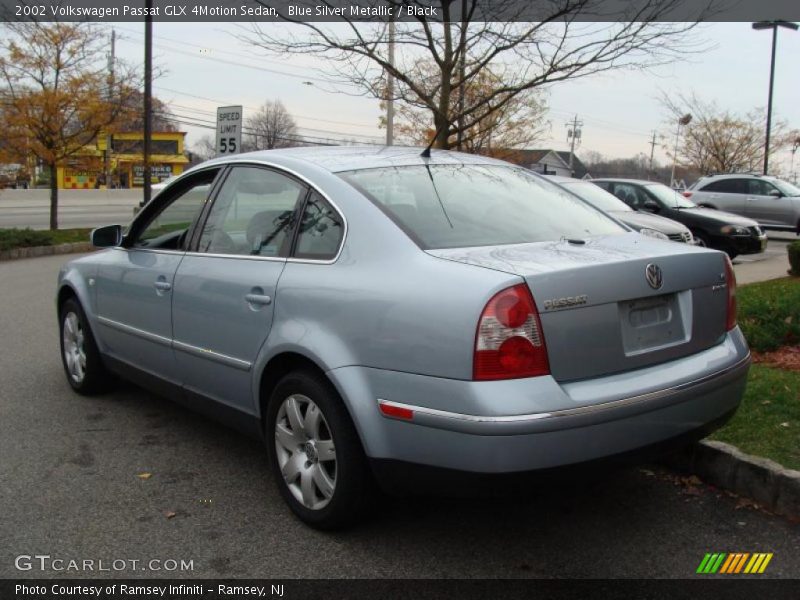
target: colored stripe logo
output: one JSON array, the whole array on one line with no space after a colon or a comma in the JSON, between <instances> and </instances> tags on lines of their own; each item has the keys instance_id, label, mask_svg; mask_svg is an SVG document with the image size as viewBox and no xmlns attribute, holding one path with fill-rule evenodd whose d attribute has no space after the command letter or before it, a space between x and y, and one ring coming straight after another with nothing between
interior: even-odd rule
<instances>
[{"instance_id":1,"label":"colored stripe logo","mask_svg":"<svg viewBox=\"0 0 800 600\"><path fill-rule=\"evenodd\" d=\"M696 571L699 574L759 574L764 573L773 556L773 553L706 553Z\"/></svg>"}]
</instances>

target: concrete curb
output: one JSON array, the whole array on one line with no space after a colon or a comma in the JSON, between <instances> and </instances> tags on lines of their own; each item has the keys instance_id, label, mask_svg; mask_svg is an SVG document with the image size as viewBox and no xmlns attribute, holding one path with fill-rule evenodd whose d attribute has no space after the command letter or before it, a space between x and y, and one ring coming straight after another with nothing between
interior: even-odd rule
<instances>
[{"instance_id":1,"label":"concrete curb","mask_svg":"<svg viewBox=\"0 0 800 600\"><path fill-rule=\"evenodd\" d=\"M26 247L0 251L0 261L14 260L18 259L67 254L89 252L95 250L90 242L80 242L78 243L68 243L55 245L45 246Z\"/></svg>"},{"instance_id":2,"label":"concrete curb","mask_svg":"<svg viewBox=\"0 0 800 600\"><path fill-rule=\"evenodd\" d=\"M706 482L753 500L771 512L790 517L800 517L800 471L785 468L772 460L746 454L734 446L719 441L701 441L667 458L667 464L680 470L694 473Z\"/></svg>"}]
</instances>

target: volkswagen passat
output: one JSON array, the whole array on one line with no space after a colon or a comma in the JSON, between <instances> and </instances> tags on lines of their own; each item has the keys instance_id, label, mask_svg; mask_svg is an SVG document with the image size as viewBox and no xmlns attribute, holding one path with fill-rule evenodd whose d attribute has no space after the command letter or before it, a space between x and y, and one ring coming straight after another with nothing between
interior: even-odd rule
<instances>
[{"instance_id":1,"label":"volkswagen passat","mask_svg":"<svg viewBox=\"0 0 800 600\"><path fill-rule=\"evenodd\" d=\"M69 384L79 393L97 393L115 373L263 437L280 491L291 509L305 522L324 529L342 525L360 515L373 479L387 486L396 474L435 469L451 474L505 474L560 467L700 437L726 420L739 405L749 364L749 350L735 320L735 279L728 258L721 252L645 237L627 230L585 202L536 174L498 160L454 153L397 148L302 148L240 155L206 162L178 177L138 214L127 229L115 225L94 230L92 240L102 251L67 263L60 272L57 299L63 362Z\"/></svg>"}]
</instances>

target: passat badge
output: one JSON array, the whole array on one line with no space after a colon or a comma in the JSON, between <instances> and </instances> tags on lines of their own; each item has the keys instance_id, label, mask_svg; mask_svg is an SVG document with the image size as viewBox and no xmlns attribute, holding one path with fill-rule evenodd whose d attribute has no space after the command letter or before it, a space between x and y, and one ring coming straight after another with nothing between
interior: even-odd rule
<instances>
[{"instance_id":1,"label":"passat badge","mask_svg":"<svg viewBox=\"0 0 800 600\"><path fill-rule=\"evenodd\" d=\"M546 310L569 307L585 304L588 302L588 295L579 295L577 296L572 296L549 300L544 301L543 305Z\"/></svg>"},{"instance_id":2,"label":"passat badge","mask_svg":"<svg viewBox=\"0 0 800 600\"><path fill-rule=\"evenodd\" d=\"M651 263L646 266L646 271L645 273L646 279L651 288L658 290L662 287L663 283L663 274L661 269L658 265Z\"/></svg>"}]
</instances>

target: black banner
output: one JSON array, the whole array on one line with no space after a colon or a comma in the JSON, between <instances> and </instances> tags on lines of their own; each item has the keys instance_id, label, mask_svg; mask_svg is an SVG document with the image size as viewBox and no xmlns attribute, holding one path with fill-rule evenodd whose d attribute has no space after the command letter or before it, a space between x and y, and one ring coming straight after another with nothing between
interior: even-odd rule
<instances>
[{"instance_id":1,"label":"black banner","mask_svg":"<svg viewBox=\"0 0 800 600\"><path fill-rule=\"evenodd\" d=\"M465 6L469 21L529 22L553 21L606 22L690 22L701 21L724 22L768 20L800 20L800 0L639 0L470 0L462 1L432 0L153 0L149 9L144 0L6 0L0 0L0 21L62 21L127 22L142 21L148 13L157 22L281 22L285 21L326 22L347 21L454 22L462 20L461 10Z\"/></svg>"},{"instance_id":2,"label":"black banner","mask_svg":"<svg viewBox=\"0 0 800 600\"><path fill-rule=\"evenodd\" d=\"M761 579L731 576L710 579L674 580L380 580L154 580L0 580L0 599L7 600L83 600L95 598L114 600L155 600L159 598L174 600L208 600L266 598L273 600L326 600L333 599L382 600L399 599L420 600L444 598L471 600L562 598L615 600L627 598L688 600L724 598L728 600L766 598L772 600L793 599L797 597L798 581Z\"/></svg>"}]
</instances>

